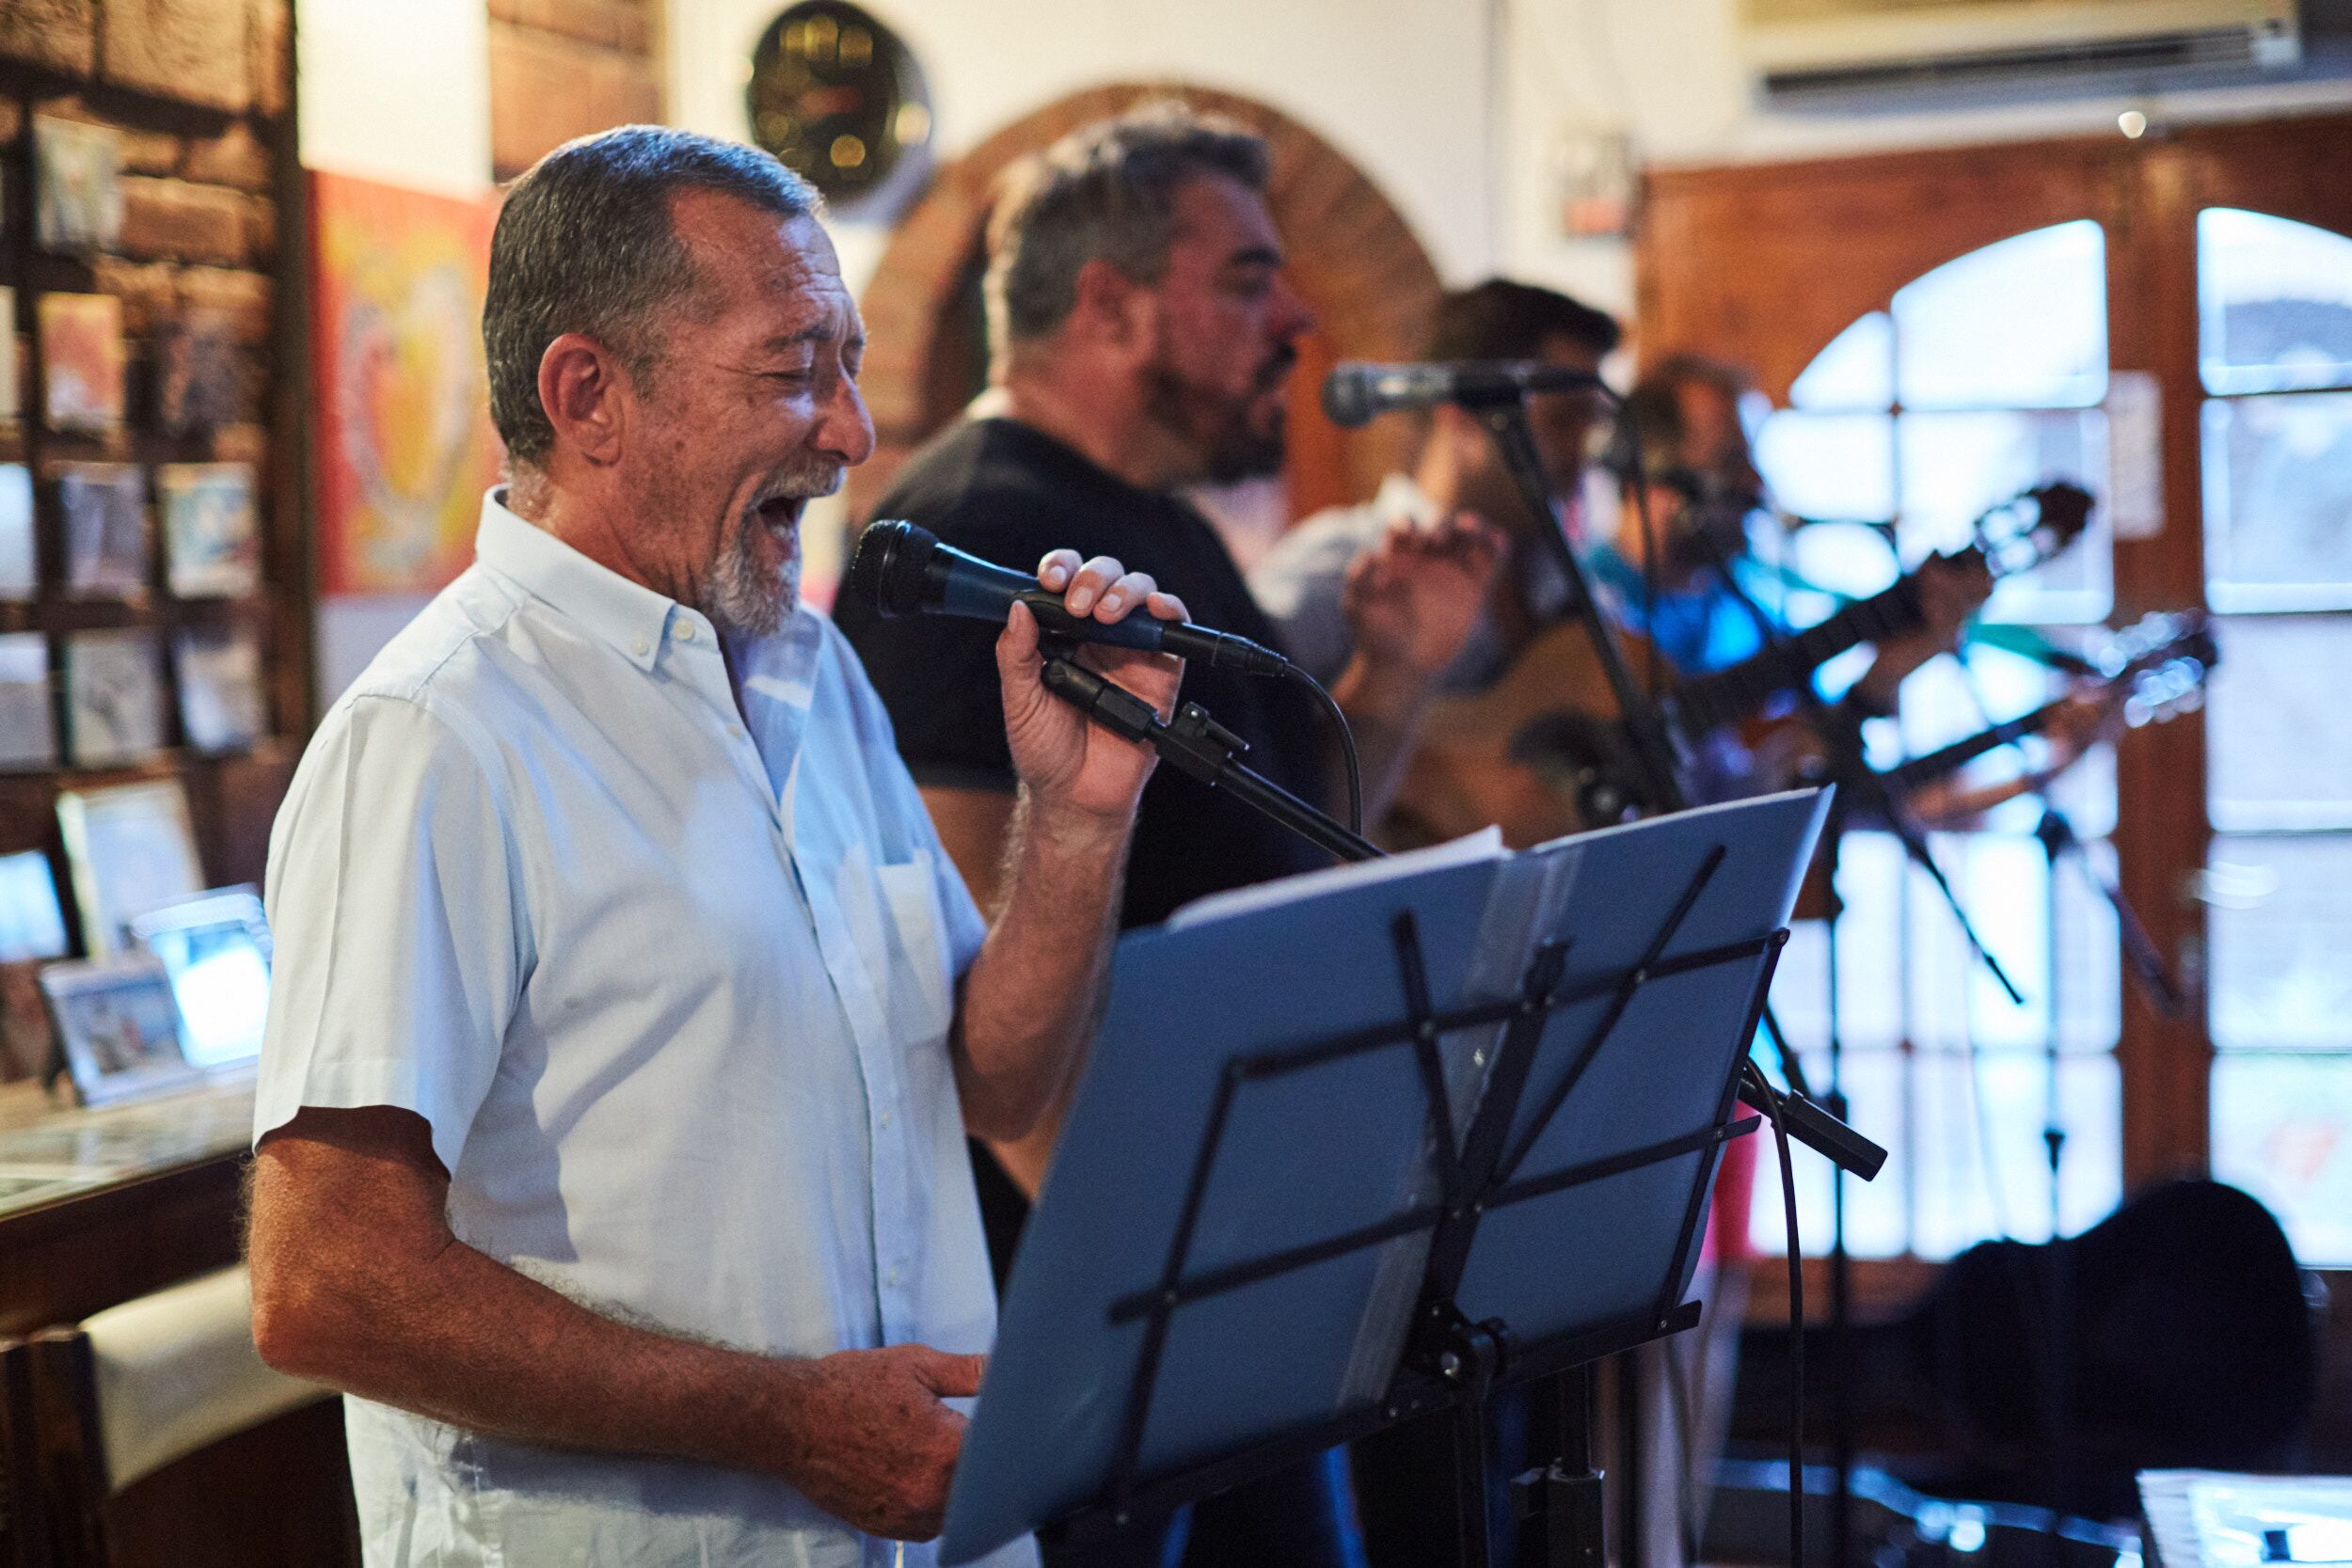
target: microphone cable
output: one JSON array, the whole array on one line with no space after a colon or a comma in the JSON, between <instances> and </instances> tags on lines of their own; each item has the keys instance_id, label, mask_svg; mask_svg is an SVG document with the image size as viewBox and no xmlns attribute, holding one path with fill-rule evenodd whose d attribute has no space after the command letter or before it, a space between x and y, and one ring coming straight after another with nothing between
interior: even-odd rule
<instances>
[{"instance_id":1,"label":"microphone cable","mask_svg":"<svg viewBox=\"0 0 2352 1568\"><path fill-rule=\"evenodd\" d=\"M1783 1196L1786 1259L1788 1275L1790 1336L1790 1429L1788 1456L1790 1568L1805 1568L1804 1552L1804 1315L1798 1211L1789 1137L1784 1123L1784 1100L1750 1056L1742 1061L1740 1070L1771 1109L1766 1113L1774 1136Z\"/></svg>"},{"instance_id":2,"label":"microphone cable","mask_svg":"<svg viewBox=\"0 0 2352 1568\"><path fill-rule=\"evenodd\" d=\"M1287 661L1281 674L1305 688L1327 718L1341 745L1347 785L1350 831L1360 837L1363 832L1363 805L1359 761L1356 743L1343 711L1324 687L1297 664Z\"/></svg>"}]
</instances>

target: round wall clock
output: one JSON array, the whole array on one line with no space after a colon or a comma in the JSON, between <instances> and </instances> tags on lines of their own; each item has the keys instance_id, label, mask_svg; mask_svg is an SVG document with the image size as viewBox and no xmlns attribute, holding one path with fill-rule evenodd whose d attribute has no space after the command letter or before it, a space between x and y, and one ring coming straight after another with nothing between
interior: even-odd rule
<instances>
[{"instance_id":1,"label":"round wall clock","mask_svg":"<svg viewBox=\"0 0 2352 1568\"><path fill-rule=\"evenodd\" d=\"M785 9L765 31L753 55L745 99L754 139L837 203L850 202L882 185L907 153L929 143L932 126L919 71L903 41L862 8L844 0L804 0Z\"/></svg>"}]
</instances>

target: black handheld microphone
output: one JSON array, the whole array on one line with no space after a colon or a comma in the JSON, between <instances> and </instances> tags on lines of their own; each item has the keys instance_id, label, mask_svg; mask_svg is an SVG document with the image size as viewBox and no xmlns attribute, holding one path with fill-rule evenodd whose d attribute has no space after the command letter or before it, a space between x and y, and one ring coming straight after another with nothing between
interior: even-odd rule
<instances>
[{"instance_id":1,"label":"black handheld microphone","mask_svg":"<svg viewBox=\"0 0 2352 1568\"><path fill-rule=\"evenodd\" d=\"M1598 375L1538 360L1495 360L1391 364L1347 361L1336 365L1327 377L1321 398L1326 412L1336 425L1357 428L1381 413L1424 409L1444 403L1475 409L1515 403L1529 393L1607 388Z\"/></svg>"},{"instance_id":2,"label":"black handheld microphone","mask_svg":"<svg viewBox=\"0 0 2352 1568\"><path fill-rule=\"evenodd\" d=\"M1003 623L1015 601L1027 605L1042 631L1077 641L1168 654L1247 673L1280 677L1292 668L1281 656L1244 638L1136 612L1110 625L1067 612L1060 594L1041 589L1034 578L985 561L946 545L929 531L901 520L877 520L862 531L845 578L847 593L886 618L926 613L947 614Z\"/></svg>"}]
</instances>

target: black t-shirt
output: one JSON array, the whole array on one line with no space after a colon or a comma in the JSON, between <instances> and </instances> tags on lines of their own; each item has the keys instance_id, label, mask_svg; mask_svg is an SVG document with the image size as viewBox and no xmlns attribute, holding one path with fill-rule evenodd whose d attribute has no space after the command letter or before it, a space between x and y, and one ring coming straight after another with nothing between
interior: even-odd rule
<instances>
[{"instance_id":1,"label":"black t-shirt","mask_svg":"<svg viewBox=\"0 0 2352 1568\"><path fill-rule=\"evenodd\" d=\"M1025 573L1056 547L1114 557L1183 599L1193 622L1278 647L1278 638L1215 531L1196 510L1168 495L1135 488L1041 432L1008 419L962 420L926 445L902 469L873 515L915 522L961 550ZM871 607L843 599L834 614L891 714L899 749L917 783L934 786L1011 790L1014 784L993 649L999 626L940 615L882 620ZM1163 762L1145 789L1131 854L1121 923L1126 927L1155 923L1193 897L1331 863L1327 856L1247 807ZM1295 794L1321 805L1326 792L1326 741L1312 699L1288 683L1194 666L1186 670L1179 701L1196 702L1249 745L1241 760Z\"/></svg>"}]
</instances>

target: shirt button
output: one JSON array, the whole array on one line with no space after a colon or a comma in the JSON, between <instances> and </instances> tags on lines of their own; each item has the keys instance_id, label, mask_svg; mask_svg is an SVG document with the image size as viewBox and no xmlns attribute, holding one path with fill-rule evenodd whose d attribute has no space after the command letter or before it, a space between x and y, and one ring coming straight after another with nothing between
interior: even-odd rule
<instances>
[{"instance_id":1,"label":"shirt button","mask_svg":"<svg viewBox=\"0 0 2352 1568\"><path fill-rule=\"evenodd\" d=\"M892 1118L890 1113L885 1111L880 1114L879 1124L882 1130L886 1130L890 1127Z\"/></svg>"},{"instance_id":2,"label":"shirt button","mask_svg":"<svg viewBox=\"0 0 2352 1568\"><path fill-rule=\"evenodd\" d=\"M681 623L677 634L681 641L691 642L695 640L695 629L691 623Z\"/></svg>"},{"instance_id":3,"label":"shirt button","mask_svg":"<svg viewBox=\"0 0 2352 1568\"><path fill-rule=\"evenodd\" d=\"M898 1287L900 1281L900 1271L895 1267L888 1272L886 1278L886 1284L894 1288Z\"/></svg>"},{"instance_id":4,"label":"shirt button","mask_svg":"<svg viewBox=\"0 0 2352 1568\"><path fill-rule=\"evenodd\" d=\"M732 723L728 726L727 733L731 738L740 740L746 737L746 732L740 724Z\"/></svg>"},{"instance_id":5,"label":"shirt button","mask_svg":"<svg viewBox=\"0 0 2352 1568\"><path fill-rule=\"evenodd\" d=\"M634 652L641 657L648 653L650 648L650 643L646 639L638 638L633 644Z\"/></svg>"}]
</instances>

